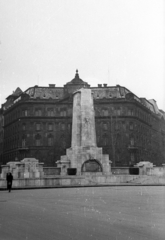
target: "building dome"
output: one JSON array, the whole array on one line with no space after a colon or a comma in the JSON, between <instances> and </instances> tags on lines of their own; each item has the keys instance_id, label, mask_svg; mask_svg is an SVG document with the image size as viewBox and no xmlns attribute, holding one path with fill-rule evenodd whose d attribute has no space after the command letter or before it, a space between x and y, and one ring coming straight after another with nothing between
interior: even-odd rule
<instances>
[{"instance_id":1,"label":"building dome","mask_svg":"<svg viewBox=\"0 0 165 240\"><path fill-rule=\"evenodd\" d=\"M89 84L81 79L79 77L78 70L76 70L75 78L70 81L71 82L66 83L66 85L78 85L89 86Z\"/></svg>"}]
</instances>

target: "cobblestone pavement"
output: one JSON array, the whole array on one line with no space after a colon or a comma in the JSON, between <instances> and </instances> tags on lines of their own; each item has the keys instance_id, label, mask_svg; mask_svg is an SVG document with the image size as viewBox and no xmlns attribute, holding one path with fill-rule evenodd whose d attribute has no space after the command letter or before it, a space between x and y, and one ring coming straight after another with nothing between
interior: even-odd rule
<instances>
[{"instance_id":1,"label":"cobblestone pavement","mask_svg":"<svg viewBox=\"0 0 165 240\"><path fill-rule=\"evenodd\" d=\"M116 187L62 188L26 190L14 190L10 193L3 191L0 192L0 240L66 240L86 240L90 239L99 240L149 240L164 240L165 232L165 186L120 186Z\"/></svg>"}]
</instances>

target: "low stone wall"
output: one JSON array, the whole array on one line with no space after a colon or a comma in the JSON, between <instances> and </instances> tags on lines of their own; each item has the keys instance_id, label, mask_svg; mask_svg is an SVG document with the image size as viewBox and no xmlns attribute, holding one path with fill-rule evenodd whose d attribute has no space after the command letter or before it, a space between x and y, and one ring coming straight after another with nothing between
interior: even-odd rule
<instances>
[{"instance_id":1,"label":"low stone wall","mask_svg":"<svg viewBox=\"0 0 165 240\"><path fill-rule=\"evenodd\" d=\"M144 165L145 166L135 167L112 167L111 170L112 174L115 175L135 175L135 171L132 170L138 170L139 168L139 173L136 174L139 175L137 174L142 175L154 176L161 177L165 177L165 165L164 165L160 167L152 166L154 167L148 167Z\"/></svg>"},{"instance_id":2,"label":"low stone wall","mask_svg":"<svg viewBox=\"0 0 165 240\"><path fill-rule=\"evenodd\" d=\"M82 177L46 177L48 178L28 179L14 179L13 181L12 188L40 188L50 187L75 186L88 185L89 183L90 182L86 179ZM1 189L6 188L7 185L6 180L2 179L0 179L0 187Z\"/></svg>"},{"instance_id":3,"label":"low stone wall","mask_svg":"<svg viewBox=\"0 0 165 240\"><path fill-rule=\"evenodd\" d=\"M106 175L108 176L103 175L101 176L94 175L90 176L79 176L53 177L47 177L35 179L14 179L13 182L13 188L19 189L24 188L38 188L65 187L84 186L88 186L117 185L150 185L154 184L159 185L165 185L165 177L150 176L144 175ZM0 189L6 189L6 180L4 179L0 179Z\"/></svg>"},{"instance_id":4,"label":"low stone wall","mask_svg":"<svg viewBox=\"0 0 165 240\"><path fill-rule=\"evenodd\" d=\"M45 175L60 175L61 171L61 168L53 167L43 167L44 176Z\"/></svg>"},{"instance_id":5,"label":"low stone wall","mask_svg":"<svg viewBox=\"0 0 165 240\"><path fill-rule=\"evenodd\" d=\"M129 175L129 167L111 167L111 170L112 174L117 175L126 175L124 174Z\"/></svg>"},{"instance_id":6,"label":"low stone wall","mask_svg":"<svg viewBox=\"0 0 165 240\"><path fill-rule=\"evenodd\" d=\"M146 170L146 174L152 176L157 176L162 177L160 176L165 177L165 167L154 167L152 168L147 168Z\"/></svg>"}]
</instances>

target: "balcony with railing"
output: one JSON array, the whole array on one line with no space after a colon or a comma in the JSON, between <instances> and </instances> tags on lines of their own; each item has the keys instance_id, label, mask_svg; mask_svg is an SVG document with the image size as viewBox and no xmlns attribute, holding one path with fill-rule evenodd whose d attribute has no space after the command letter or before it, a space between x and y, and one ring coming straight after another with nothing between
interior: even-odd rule
<instances>
[{"instance_id":1,"label":"balcony with railing","mask_svg":"<svg viewBox=\"0 0 165 240\"><path fill-rule=\"evenodd\" d=\"M19 147L18 145L18 150L21 151L25 151L29 150L29 148L26 143L26 140L24 139L23 138L22 143Z\"/></svg>"}]
</instances>

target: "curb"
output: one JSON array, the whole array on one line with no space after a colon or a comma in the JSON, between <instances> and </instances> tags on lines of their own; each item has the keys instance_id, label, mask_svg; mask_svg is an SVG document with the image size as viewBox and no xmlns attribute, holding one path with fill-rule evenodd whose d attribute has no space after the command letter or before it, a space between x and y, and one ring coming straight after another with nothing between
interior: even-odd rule
<instances>
[{"instance_id":1,"label":"curb","mask_svg":"<svg viewBox=\"0 0 165 240\"><path fill-rule=\"evenodd\" d=\"M123 183L125 184L109 184L105 185L107 184L101 185L78 185L66 186L68 185L60 186L47 186L49 187L44 186L38 187L40 186L36 187L35 186L33 187L15 187L11 189L13 190L29 190L42 189L46 189L63 188L79 188L96 187L123 187L128 186L126 187L134 186L138 187L139 186L143 187L144 186L165 186L165 184L127 184ZM0 187L0 191L7 191L7 188L5 187L1 188Z\"/></svg>"}]
</instances>

